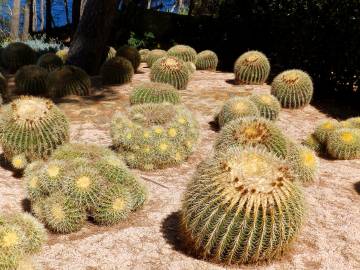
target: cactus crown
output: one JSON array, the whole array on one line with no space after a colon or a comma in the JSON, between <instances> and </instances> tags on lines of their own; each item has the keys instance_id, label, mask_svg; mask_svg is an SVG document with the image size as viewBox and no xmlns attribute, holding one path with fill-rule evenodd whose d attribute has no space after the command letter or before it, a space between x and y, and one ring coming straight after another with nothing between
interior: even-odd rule
<instances>
[{"instance_id":1,"label":"cactus crown","mask_svg":"<svg viewBox=\"0 0 360 270\"><path fill-rule=\"evenodd\" d=\"M142 106L135 106L131 112L130 117L135 123L140 124L145 127L149 127L155 125L164 125L167 123L172 122L176 114L174 110L172 105L168 104L164 104L164 106L158 106L155 104L146 104Z\"/></svg>"}]
</instances>

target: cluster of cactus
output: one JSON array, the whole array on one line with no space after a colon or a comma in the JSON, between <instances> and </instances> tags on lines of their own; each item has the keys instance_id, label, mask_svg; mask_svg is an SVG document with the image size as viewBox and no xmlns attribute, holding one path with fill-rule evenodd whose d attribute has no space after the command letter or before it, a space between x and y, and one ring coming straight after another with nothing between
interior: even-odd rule
<instances>
[{"instance_id":1,"label":"cluster of cactus","mask_svg":"<svg viewBox=\"0 0 360 270\"><path fill-rule=\"evenodd\" d=\"M282 107L287 108L294 109L303 107L309 104L312 98L313 94L313 84L311 78L308 74L303 71L294 69L285 71L276 76L273 81L271 87L271 92L281 103Z\"/></svg>"},{"instance_id":2,"label":"cluster of cactus","mask_svg":"<svg viewBox=\"0 0 360 270\"><path fill-rule=\"evenodd\" d=\"M130 61L123 57L116 56L106 61L102 66L100 72L102 79L103 84L106 85L123 84L127 83L131 81L134 74L134 69Z\"/></svg>"},{"instance_id":3,"label":"cluster of cactus","mask_svg":"<svg viewBox=\"0 0 360 270\"><path fill-rule=\"evenodd\" d=\"M52 98L60 98L69 95L87 96L91 94L91 81L89 75L84 71L80 68L74 66L66 65L62 67L55 70L48 75L47 83L48 95Z\"/></svg>"},{"instance_id":4,"label":"cluster of cactus","mask_svg":"<svg viewBox=\"0 0 360 270\"><path fill-rule=\"evenodd\" d=\"M238 84L254 84L259 85L265 83L270 73L270 64L268 58L262 53L258 51L250 51L241 55L236 61L234 65L235 83Z\"/></svg>"},{"instance_id":5,"label":"cluster of cactus","mask_svg":"<svg viewBox=\"0 0 360 270\"><path fill-rule=\"evenodd\" d=\"M60 145L69 141L69 124L63 112L54 105L52 101L46 99L29 96L23 96L3 107L0 140L4 153L5 158L10 161L15 169L22 169L26 167L27 161L31 161L46 158Z\"/></svg>"},{"instance_id":6,"label":"cluster of cactus","mask_svg":"<svg viewBox=\"0 0 360 270\"><path fill-rule=\"evenodd\" d=\"M219 152L214 156L200 164L184 195L181 213L181 225L182 236L187 248L200 257L224 264L257 263L261 261L268 261L283 254L299 233L305 217L305 201L303 192L296 180L296 176L288 162L261 148L247 147L235 147Z\"/></svg>"},{"instance_id":7,"label":"cluster of cactus","mask_svg":"<svg viewBox=\"0 0 360 270\"><path fill-rule=\"evenodd\" d=\"M148 67L151 68L154 63L159 59L164 57L167 56L167 52L164 50L159 49L155 49L153 50L152 50L147 54L146 61Z\"/></svg>"},{"instance_id":8,"label":"cluster of cactus","mask_svg":"<svg viewBox=\"0 0 360 270\"><path fill-rule=\"evenodd\" d=\"M218 58L215 52L214 52L210 50L206 50L197 54L196 61L196 69L199 70L206 70L215 71L217 67L218 63Z\"/></svg>"},{"instance_id":9,"label":"cluster of cactus","mask_svg":"<svg viewBox=\"0 0 360 270\"><path fill-rule=\"evenodd\" d=\"M303 144L314 150L318 155L328 155L332 158L337 159L356 159L360 158L360 117L353 117L341 122L334 119L324 120L318 123L313 133L308 136L303 142Z\"/></svg>"},{"instance_id":10,"label":"cluster of cactus","mask_svg":"<svg viewBox=\"0 0 360 270\"><path fill-rule=\"evenodd\" d=\"M36 61L36 54L34 50L32 48L25 44L21 42L14 42L6 46L2 52L2 61L10 73L14 73L20 68L23 66L28 65L34 64Z\"/></svg>"},{"instance_id":11,"label":"cluster of cactus","mask_svg":"<svg viewBox=\"0 0 360 270\"><path fill-rule=\"evenodd\" d=\"M254 94L249 97L249 98L257 107L260 113L260 116L270 120L277 120L278 117L281 109L281 106L279 102L275 97L270 94Z\"/></svg>"},{"instance_id":12,"label":"cluster of cactus","mask_svg":"<svg viewBox=\"0 0 360 270\"><path fill-rule=\"evenodd\" d=\"M196 59L197 53L193 48L187 45L176 45L172 47L166 53L170 56L176 57L184 61L185 62L191 62L195 64L196 63Z\"/></svg>"},{"instance_id":13,"label":"cluster of cactus","mask_svg":"<svg viewBox=\"0 0 360 270\"><path fill-rule=\"evenodd\" d=\"M15 76L16 94L21 95L34 95L34 96L38 95L45 96L47 93L47 89L46 82L48 74L47 70L39 66L35 65L27 65L22 67L17 71Z\"/></svg>"},{"instance_id":14,"label":"cluster of cactus","mask_svg":"<svg viewBox=\"0 0 360 270\"><path fill-rule=\"evenodd\" d=\"M151 170L173 166L182 163L192 152L197 143L199 134L197 122L186 108L181 105L175 105L168 103L148 103L146 104L136 105L131 107L128 115L120 112L116 113L111 123L111 134L114 145L119 152L124 155L125 160L130 167L145 170Z\"/></svg>"},{"instance_id":15,"label":"cluster of cactus","mask_svg":"<svg viewBox=\"0 0 360 270\"><path fill-rule=\"evenodd\" d=\"M150 50L148 49L140 49L139 52L141 59L141 63L145 63L147 62L147 58L150 52Z\"/></svg>"},{"instance_id":16,"label":"cluster of cactus","mask_svg":"<svg viewBox=\"0 0 360 270\"><path fill-rule=\"evenodd\" d=\"M134 72L136 72L139 66L141 61L141 57L137 49L133 47L125 45L126 46L119 47L117 51L116 56L121 57L123 57L129 60L133 66Z\"/></svg>"},{"instance_id":17,"label":"cluster of cactus","mask_svg":"<svg viewBox=\"0 0 360 270\"><path fill-rule=\"evenodd\" d=\"M60 57L64 64L65 64L68 58L69 48L66 47L66 48L60 50L56 52L56 54L59 58Z\"/></svg>"},{"instance_id":18,"label":"cluster of cactus","mask_svg":"<svg viewBox=\"0 0 360 270\"><path fill-rule=\"evenodd\" d=\"M10 270L33 269L32 261L28 257L41 251L43 245L47 238L45 228L35 218L28 214L13 214L11 215L0 215L0 269L5 270Z\"/></svg>"},{"instance_id":19,"label":"cluster of cactus","mask_svg":"<svg viewBox=\"0 0 360 270\"><path fill-rule=\"evenodd\" d=\"M109 51L108 52L106 61L107 60L108 60L112 58L116 57L117 52L115 48L111 47L109 47Z\"/></svg>"},{"instance_id":20,"label":"cluster of cactus","mask_svg":"<svg viewBox=\"0 0 360 270\"><path fill-rule=\"evenodd\" d=\"M225 126L229 122L238 118L247 117L251 117L251 116L255 117L260 116L260 113L258 108L255 103L251 101L248 97L234 97L226 101L218 115L216 116L219 126L221 127Z\"/></svg>"},{"instance_id":21,"label":"cluster of cactus","mask_svg":"<svg viewBox=\"0 0 360 270\"><path fill-rule=\"evenodd\" d=\"M134 104L153 103L161 103L166 102L174 104L178 104L181 102L181 98L177 90L172 85L163 83L157 83L149 82L151 83L146 83L136 86L130 95L130 102L133 106Z\"/></svg>"},{"instance_id":22,"label":"cluster of cactus","mask_svg":"<svg viewBox=\"0 0 360 270\"><path fill-rule=\"evenodd\" d=\"M37 65L45 69L49 72L51 72L58 68L62 67L63 66L63 62L61 58L54 53L47 53L41 56L40 56L37 62Z\"/></svg>"},{"instance_id":23,"label":"cluster of cactus","mask_svg":"<svg viewBox=\"0 0 360 270\"><path fill-rule=\"evenodd\" d=\"M154 82L167 83L172 85L176 88L181 90L186 88L190 78L190 73L187 66L184 61L176 57L170 56L164 57L159 59L152 65L150 75L150 79Z\"/></svg>"},{"instance_id":24,"label":"cluster of cactus","mask_svg":"<svg viewBox=\"0 0 360 270\"><path fill-rule=\"evenodd\" d=\"M119 157L109 149L100 146L89 144L66 144L57 149L47 162L39 161L31 163L26 169L24 174L33 214L51 230L58 233L68 233L77 231L82 228L89 216L99 225L113 225L127 218L131 212L142 206L146 199L146 189L130 171Z\"/></svg>"}]
</instances>

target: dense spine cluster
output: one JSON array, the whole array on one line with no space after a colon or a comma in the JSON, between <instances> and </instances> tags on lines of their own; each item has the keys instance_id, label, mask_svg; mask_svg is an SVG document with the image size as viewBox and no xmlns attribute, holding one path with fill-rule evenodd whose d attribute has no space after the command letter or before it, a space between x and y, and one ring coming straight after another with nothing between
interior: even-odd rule
<instances>
[{"instance_id":1,"label":"dense spine cluster","mask_svg":"<svg viewBox=\"0 0 360 270\"><path fill-rule=\"evenodd\" d=\"M303 192L295 181L295 177L289 165L283 160L267 152L257 148L232 148L225 152L222 152L199 166L185 193L181 213L181 220L183 236L188 248L201 257L222 263L229 264L255 263L275 258L283 254L288 248L299 232L304 220L305 205Z\"/></svg>"},{"instance_id":2,"label":"dense spine cluster","mask_svg":"<svg viewBox=\"0 0 360 270\"><path fill-rule=\"evenodd\" d=\"M234 65L235 83L240 84L261 84L265 83L269 75L270 71L270 65L269 61L266 56L262 53L257 51L250 51L241 55L236 61Z\"/></svg>"},{"instance_id":3,"label":"dense spine cluster","mask_svg":"<svg viewBox=\"0 0 360 270\"><path fill-rule=\"evenodd\" d=\"M139 52L141 60L141 63L145 63L147 62L147 58L150 52L150 50L148 49L140 49Z\"/></svg>"},{"instance_id":4,"label":"dense spine cluster","mask_svg":"<svg viewBox=\"0 0 360 270\"><path fill-rule=\"evenodd\" d=\"M23 66L28 65L34 64L36 61L36 54L34 50L32 48L25 44L20 42L13 42L15 43L11 43L6 47L3 49L1 57L2 57L2 61L10 73L14 73L20 68Z\"/></svg>"},{"instance_id":5,"label":"dense spine cluster","mask_svg":"<svg viewBox=\"0 0 360 270\"><path fill-rule=\"evenodd\" d=\"M117 56L115 57L110 59L105 62L101 68L100 73L102 78L103 84L108 85L120 84L124 84L129 82L131 81L134 74L134 70L132 65L130 61L123 57L119 57Z\"/></svg>"},{"instance_id":6,"label":"dense spine cluster","mask_svg":"<svg viewBox=\"0 0 360 270\"><path fill-rule=\"evenodd\" d=\"M182 106L165 103L153 104L155 103L148 103L131 107L129 114L117 113L114 117L111 124L111 134L114 145L119 152L123 154L126 161L130 167L137 168L144 170L151 170L173 166L182 163L192 152L197 143L198 135L198 124L189 111Z\"/></svg>"},{"instance_id":7,"label":"dense spine cluster","mask_svg":"<svg viewBox=\"0 0 360 270\"><path fill-rule=\"evenodd\" d=\"M146 62L148 67L151 68L154 63L159 59L163 57L167 56L167 52L164 50L158 49L154 49L149 52L146 58Z\"/></svg>"},{"instance_id":8,"label":"dense spine cluster","mask_svg":"<svg viewBox=\"0 0 360 270\"><path fill-rule=\"evenodd\" d=\"M168 57L164 57L157 60L152 66L150 74L150 79L154 82L167 83L172 85L176 88L181 90L186 89L188 83L190 78L190 74L186 65L184 61L175 57L170 56Z\"/></svg>"},{"instance_id":9,"label":"dense spine cluster","mask_svg":"<svg viewBox=\"0 0 360 270\"><path fill-rule=\"evenodd\" d=\"M215 52L209 50L205 50L197 54L196 61L196 66L197 70L205 70L216 71L216 70L218 63L218 58Z\"/></svg>"},{"instance_id":10,"label":"dense spine cluster","mask_svg":"<svg viewBox=\"0 0 360 270\"><path fill-rule=\"evenodd\" d=\"M260 116L270 120L275 120L277 119L281 109L281 106L278 100L273 96L269 94L254 94L249 97L249 98L257 107L260 113Z\"/></svg>"},{"instance_id":11,"label":"dense spine cluster","mask_svg":"<svg viewBox=\"0 0 360 270\"><path fill-rule=\"evenodd\" d=\"M88 144L65 144L54 152L49 161L45 162L35 162L29 165L25 172L25 178L28 194L32 204L32 212L38 219L45 223L48 228L55 232L62 233L68 233L80 230L89 216L93 218L95 222L101 225L111 225L126 219L131 212L142 206L146 199L146 193L145 189L135 176L131 173L123 162L110 150L99 146Z\"/></svg>"},{"instance_id":12,"label":"dense spine cluster","mask_svg":"<svg viewBox=\"0 0 360 270\"><path fill-rule=\"evenodd\" d=\"M128 60L129 60L133 67L134 71L135 72L136 72L139 66L141 61L141 57L137 49L133 47L129 46L126 45L121 47L117 50L116 55L118 57L123 57Z\"/></svg>"},{"instance_id":13,"label":"dense spine cluster","mask_svg":"<svg viewBox=\"0 0 360 270\"><path fill-rule=\"evenodd\" d=\"M60 57L64 64L65 64L68 58L69 48L66 48L62 49L56 52L56 54L59 58Z\"/></svg>"},{"instance_id":14,"label":"dense spine cluster","mask_svg":"<svg viewBox=\"0 0 360 270\"><path fill-rule=\"evenodd\" d=\"M51 72L58 68L62 67L63 66L63 62L61 58L57 55L53 53L47 53L43 55L39 57L39 58L37 61L37 65L45 69L49 72Z\"/></svg>"},{"instance_id":15,"label":"dense spine cluster","mask_svg":"<svg viewBox=\"0 0 360 270\"><path fill-rule=\"evenodd\" d=\"M178 58L184 61L185 62L191 62L195 64L196 62L196 58L197 54L195 50L191 47L187 45L176 45L172 47L167 52L169 56L173 56Z\"/></svg>"},{"instance_id":16,"label":"dense spine cluster","mask_svg":"<svg viewBox=\"0 0 360 270\"><path fill-rule=\"evenodd\" d=\"M91 94L91 81L89 75L79 67L71 66L67 65L55 70L48 75L47 83L48 93L50 97L55 98L60 98L69 95L87 96Z\"/></svg>"},{"instance_id":17,"label":"dense spine cluster","mask_svg":"<svg viewBox=\"0 0 360 270\"><path fill-rule=\"evenodd\" d=\"M17 90L16 93L19 95L34 95L34 96L38 95L45 96L47 93L46 81L48 73L46 69L36 65L28 65L20 68L16 73L15 78L15 82Z\"/></svg>"},{"instance_id":18,"label":"dense spine cluster","mask_svg":"<svg viewBox=\"0 0 360 270\"><path fill-rule=\"evenodd\" d=\"M28 160L30 161L47 158L58 146L69 140L69 124L65 116L50 100L28 96L24 96L5 106L3 113L2 131L0 135L0 140L6 159L10 161L14 159L13 164L20 169L24 168L27 164L22 164L22 160Z\"/></svg>"},{"instance_id":19,"label":"dense spine cluster","mask_svg":"<svg viewBox=\"0 0 360 270\"><path fill-rule=\"evenodd\" d=\"M330 133L327 142L327 151L331 157L342 160L346 159L347 160L360 158L360 130L352 128L340 128Z\"/></svg>"},{"instance_id":20,"label":"dense spine cluster","mask_svg":"<svg viewBox=\"0 0 360 270\"><path fill-rule=\"evenodd\" d=\"M144 83L134 88L130 95L130 102L133 106L134 104L151 103L161 103L166 102L174 104L177 104L181 102L181 98L177 90L173 86L169 84L159 83Z\"/></svg>"},{"instance_id":21,"label":"dense spine cluster","mask_svg":"<svg viewBox=\"0 0 360 270\"><path fill-rule=\"evenodd\" d=\"M288 70L283 72L276 76L271 86L271 92L281 103L282 107L287 108L294 109L303 107L309 104L312 98L313 94L313 84L311 78L308 74L303 71L299 70Z\"/></svg>"}]
</instances>

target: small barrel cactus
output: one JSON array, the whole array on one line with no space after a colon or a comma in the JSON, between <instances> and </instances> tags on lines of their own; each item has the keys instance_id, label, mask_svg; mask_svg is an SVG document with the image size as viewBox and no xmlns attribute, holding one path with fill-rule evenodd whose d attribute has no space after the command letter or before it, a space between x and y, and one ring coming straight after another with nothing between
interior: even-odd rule
<instances>
[{"instance_id":1,"label":"small barrel cactus","mask_svg":"<svg viewBox=\"0 0 360 270\"><path fill-rule=\"evenodd\" d=\"M167 52L164 50L158 49L154 49L149 52L146 59L146 62L149 68L151 68L154 63L159 59L163 57L167 56Z\"/></svg>"},{"instance_id":2,"label":"small barrel cactus","mask_svg":"<svg viewBox=\"0 0 360 270\"><path fill-rule=\"evenodd\" d=\"M353 128L360 128L360 117L354 117L350 118L345 121L348 124L344 127Z\"/></svg>"},{"instance_id":3,"label":"small barrel cactus","mask_svg":"<svg viewBox=\"0 0 360 270\"><path fill-rule=\"evenodd\" d=\"M48 71L40 66L32 65L28 65L22 67L17 71L15 76L16 94L21 95L31 95L35 96L38 95L45 96L47 93L46 81L48 73Z\"/></svg>"},{"instance_id":4,"label":"small barrel cactus","mask_svg":"<svg viewBox=\"0 0 360 270\"><path fill-rule=\"evenodd\" d=\"M149 54L150 50L148 49L140 49L139 52L141 59L141 63L146 63L147 59L147 57Z\"/></svg>"},{"instance_id":5,"label":"small barrel cactus","mask_svg":"<svg viewBox=\"0 0 360 270\"><path fill-rule=\"evenodd\" d=\"M279 102L273 95L269 94L254 94L249 97L249 98L257 107L260 113L260 116L270 120L275 120L277 119L281 109L281 106Z\"/></svg>"},{"instance_id":6,"label":"small barrel cactus","mask_svg":"<svg viewBox=\"0 0 360 270\"><path fill-rule=\"evenodd\" d=\"M316 156L314 152L307 147L295 144L292 144L289 150L287 155L287 159L297 177L300 182L306 184L314 182L317 175L318 165L318 161Z\"/></svg>"},{"instance_id":7,"label":"small barrel cactus","mask_svg":"<svg viewBox=\"0 0 360 270\"><path fill-rule=\"evenodd\" d=\"M235 98L231 98L227 101L226 101L217 117L218 119L219 126L222 127L226 125L229 122L238 118L245 117L253 116L256 117L260 116L260 113L256 105L249 99L245 97L233 97Z\"/></svg>"},{"instance_id":8,"label":"small barrel cactus","mask_svg":"<svg viewBox=\"0 0 360 270\"><path fill-rule=\"evenodd\" d=\"M320 142L314 134L310 134L306 139L302 141L302 145L303 145L311 149L318 155L322 155L325 151L325 146L322 142L321 144Z\"/></svg>"},{"instance_id":9,"label":"small barrel cactus","mask_svg":"<svg viewBox=\"0 0 360 270\"><path fill-rule=\"evenodd\" d=\"M7 80L3 74L1 72L0 75L0 92L2 99L5 99L8 95L8 84Z\"/></svg>"},{"instance_id":10,"label":"small barrel cactus","mask_svg":"<svg viewBox=\"0 0 360 270\"><path fill-rule=\"evenodd\" d=\"M287 150L288 146L287 139L279 128L270 121L262 118L245 117L247 118L242 118L236 119L228 123L221 131L215 143L215 151L222 151L230 147L237 146L251 145L252 146L264 146L269 151L280 157L285 158L287 154Z\"/></svg>"},{"instance_id":11,"label":"small barrel cactus","mask_svg":"<svg viewBox=\"0 0 360 270\"><path fill-rule=\"evenodd\" d=\"M41 56L40 56L37 62L37 65L45 69L50 72L54 70L63 66L63 62L61 58L55 54L53 53L47 53Z\"/></svg>"},{"instance_id":12,"label":"small barrel cactus","mask_svg":"<svg viewBox=\"0 0 360 270\"><path fill-rule=\"evenodd\" d=\"M132 106L128 115L118 112L114 117L111 124L111 134L114 145L120 153L124 154L125 159L130 167L145 170L151 170L173 166L182 163L192 152L197 142L198 136L198 124L189 111L180 105L175 105L167 103L150 103Z\"/></svg>"},{"instance_id":13,"label":"small barrel cactus","mask_svg":"<svg viewBox=\"0 0 360 270\"><path fill-rule=\"evenodd\" d=\"M91 81L89 75L84 71L80 68L73 66L64 66L60 68L55 70L48 75L47 86L49 92L48 95L53 98L60 98L69 95L87 96L91 94Z\"/></svg>"},{"instance_id":14,"label":"small barrel cactus","mask_svg":"<svg viewBox=\"0 0 360 270\"><path fill-rule=\"evenodd\" d=\"M305 211L305 203L303 191L299 185L295 182L296 178L287 162L262 149L252 148L238 148L234 147L212 158L201 165L188 185L184 196L181 214L182 234L187 247L200 257L224 264L232 264L255 263L276 258L283 254L298 234L304 221Z\"/></svg>"},{"instance_id":15,"label":"small barrel cactus","mask_svg":"<svg viewBox=\"0 0 360 270\"><path fill-rule=\"evenodd\" d=\"M69 48L68 49L67 47L63 49L56 52L56 55L60 57L64 64L65 64L68 58Z\"/></svg>"},{"instance_id":16,"label":"small barrel cactus","mask_svg":"<svg viewBox=\"0 0 360 270\"><path fill-rule=\"evenodd\" d=\"M327 148L328 154L332 157L336 159L344 160L355 159L360 158L360 130L358 129L341 128L337 129L330 133L327 142Z\"/></svg>"},{"instance_id":17,"label":"small barrel cactus","mask_svg":"<svg viewBox=\"0 0 360 270\"><path fill-rule=\"evenodd\" d=\"M123 57L129 60L133 66L134 72L136 72L139 66L141 61L141 57L137 49L133 47L125 45L125 46L120 47L117 51L116 56L121 57Z\"/></svg>"},{"instance_id":18,"label":"small barrel cactus","mask_svg":"<svg viewBox=\"0 0 360 270\"><path fill-rule=\"evenodd\" d=\"M206 70L215 71L217 67L218 63L218 58L215 52L214 52L210 50L206 50L199 53L196 58L196 66L197 70Z\"/></svg>"},{"instance_id":19,"label":"small barrel cactus","mask_svg":"<svg viewBox=\"0 0 360 270\"><path fill-rule=\"evenodd\" d=\"M262 53L258 51L250 51L241 55L236 61L234 65L235 81L236 84L261 84L265 83L269 75L270 71L270 65L269 61L266 56Z\"/></svg>"},{"instance_id":20,"label":"small barrel cactus","mask_svg":"<svg viewBox=\"0 0 360 270\"><path fill-rule=\"evenodd\" d=\"M137 178L128 169L122 160L110 150L100 146L89 144L67 144L57 149L47 162L34 162L27 167L24 175L28 193L32 206L32 212L53 231L61 233L68 233L80 230L86 221L88 217L92 217L97 224L104 225L114 224L128 217L129 213L143 205L146 199L146 192L144 187L139 183Z\"/></svg>"},{"instance_id":21,"label":"small barrel cactus","mask_svg":"<svg viewBox=\"0 0 360 270\"><path fill-rule=\"evenodd\" d=\"M176 88L181 90L186 88L190 78L190 74L189 73L188 68L185 63L185 62L178 58L169 56L170 57L164 57L157 60L153 65L151 69L150 76L151 81L155 82L166 83L173 85Z\"/></svg>"},{"instance_id":22,"label":"small barrel cactus","mask_svg":"<svg viewBox=\"0 0 360 270\"><path fill-rule=\"evenodd\" d=\"M129 60L123 57L119 57L117 56L106 61L101 68L100 73L102 77L103 84L108 85L120 84L124 84L127 83L131 81L134 74L134 70L132 65Z\"/></svg>"},{"instance_id":23,"label":"small barrel cactus","mask_svg":"<svg viewBox=\"0 0 360 270\"><path fill-rule=\"evenodd\" d=\"M5 158L10 161L14 158L18 159L21 154L25 155L26 159L30 161L34 160L47 158L57 146L61 145L69 140L69 124L65 116L50 100L28 96L23 96L4 107L2 123L2 131L0 135L0 139L4 152ZM15 160L14 163L22 167L20 163Z\"/></svg>"},{"instance_id":24,"label":"small barrel cactus","mask_svg":"<svg viewBox=\"0 0 360 270\"><path fill-rule=\"evenodd\" d=\"M33 269L31 268L23 268L23 262L28 256L33 255L39 252L47 238L45 228L33 217L27 214L13 214L11 215L1 215L0 220L4 220L0 224L0 269L4 270L8 270Z\"/></svg>"},{"instance_id":25,"label":"small barrel cactus","mask_svg":"<svg viewBox=\"0 0 360 270\"><path fill-rule=\"evenodd\" d=\"M115 48L111 47L109 47L109 51L108 52L106 61L107 60L111 59L115 57L116 57L117 52Z\"/></svg>"},{"instance_id":26,"label":"small barrel cactus","mask_svg":"<svg viewBox=\"0 0 360 270\"><path fill-rule=\"evenodd\" d=\"M133 106L134 104L151 103L161 103L166 102L174 104L177 104L181 102L181 98L177 90L173 86L169 84L159 83L144 83L134 88L130 95L130 102Z\"/></svg>"},{"instance_id":27,"label":"small barrel cactus","mask_svg":"<svg viewBox=\"0 0 360 270\"><path fill-rule=\"evenodd\" d=\"M330 133L340 127L340 123L336 120L332 119L330 120L324 120L317 124L316 129L315 127L314 135L319 142L324 145L327 143L328 135L329 137Z\"/></svg>"},{"instance_id":28,"label":"small barrel cactus","mask_svg":"<svg viewBox=\"0 0 360 270\"><path fill-rule=\"evenodd\" d=\"M34 50L32 48L25 44L20 42L13 42L15 43L10 43L2 52L2 60L6 67L10 73L14 73L21 67L25 65L30 65L35 63L36 61L36 54Z\"/></svg>"},{"instance_id":29,"label":"small barrel cactus","mask_svg":"<svg viewBox=\"0 0 360 270\"><path fill-rule=\"evenodd\" d=\"M311 78L308 74L303 71L294 69L285 71L276 76L273 81L271 87L271 92L281 103L282 107L287 108L294 109L303 107L309 104L312 98L313 94L313 84Z\"/></svg>"},{"instance_id":30,"label":"small barrel cactus","mask_svg":"<svg viewBox=\"0 0 360 270\"><path fill-rule=\"evenodd\" d=\"M169 56L173 56L178 58L184 61L185 62L191 62L195 64L196 62L196 58L197 54L195 50L191 47L187 45L176 45L172 47L167 52Z\"/></svg>"}]
</instances>

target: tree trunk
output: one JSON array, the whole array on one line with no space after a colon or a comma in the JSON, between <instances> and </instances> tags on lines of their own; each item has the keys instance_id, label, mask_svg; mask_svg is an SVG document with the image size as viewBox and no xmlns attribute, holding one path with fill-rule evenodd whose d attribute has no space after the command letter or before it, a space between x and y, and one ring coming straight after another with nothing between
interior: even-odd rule
<instances>
[{"instance_id":1,"label":"tree trunk","mask_svg":"<svg viewBox=\"0 0 360 270\"><path fill-rule=\"evenodd\" d=\"M66 19L67 24L70 24L69 14L68 5L68 0L64 0L64 4Z\"/></svg>"},{"instance_id":2,"label":"tree trunk","mask_svg":"<svg viewBox=\"0 0 360 270\"><path fill-rule=\"evenodd\" d=\"M40 5L41 21L40 30L43 31L44 29L45 20L44 7L44 0L41 0Z\"/></svg>"},{"instance_id":3,"label":"tree trunk","mask_svg":"<svg viewBox=\"0 0 360 270\"><path fill-rule=\"evenodd\" d=\"M52 28L52 10L51 12L52 5L52 1L50 0L46 0L46 33L49 34L51 32Z\"/></svg>"},{"instance_id":4,"label":"tree trunk","mask_svg":"<svg viewBox=\"0 0 360 270\"><path fill-rule=\"evenodd\" d=\"M19 32L20 20L21 2L20 0L14 0L13 8L12 13L10 25L10 35L12 39L16 39L19 38Z\"/></svg>"},{"instance_id":5,"label":"tree trunk","mask_svg":"<svg viewBox=\"0 0 360 270\"><path fill-rule=\"evenodd\" d=\"M25 4L24 11L24 22L23 26L22 37L21 35L22 40L27 40L29 35L30 23L30 18L31 2L29 1Z\"/></svg>"},{"instance_id":6,"label":"tree trunk","mask_svg":"<svg viewBox=\"0 0 360 270\"><path fill-rule=\"evenodd\" d=\"M68 62L70 64L78 66L82 68L91 75L97 74L101 64L105 58L108 50L107 43L111 30L112 23L116 13L116 6L117 0L88 0L84 10L84 12L70 47Z\"/></svg>"},{"instance_id":7,"label":"tree trunk","mask_svg":"<svg viewBox=\"0 0 360 270\"><path fill-rule=\"evenodd\" d=\"M72 7L72 33L75 33L80 20L81 1L82 0L73 0Z\"/></svg>"}]
</instances>

